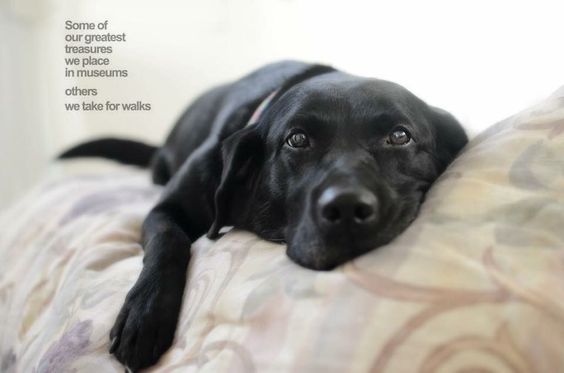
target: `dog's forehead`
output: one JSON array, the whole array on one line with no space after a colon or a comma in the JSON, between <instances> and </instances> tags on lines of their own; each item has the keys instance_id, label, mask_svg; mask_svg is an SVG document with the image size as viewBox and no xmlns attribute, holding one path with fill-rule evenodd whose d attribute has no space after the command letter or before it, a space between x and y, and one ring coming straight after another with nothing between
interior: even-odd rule
<instances>
[{"instance_id":1,"label":"dog's forehead","mask_svg":"<svg viewBox=\"0 0 564 373\"><path fill-rule=\"evenodd\" d=\"M294 87L296 94L305 96L305 104L309 101L324 100L336 100L349 102L355 104L360 102L383 105L388 104L404 104L415 99L414 95L410 93L407 89L396 83L380 79L360 77L339 72L336 72L315 77L299 84Z\"/></svg>"},{"instance_id":2,"label":"dog's forehead","mask_svg":"<svg viewBox=\"0 0 564 373\"><path fill-rule=\"evenodd\" d=\"M268 114L269 120L265 123L277 123L277 125L267 125L265 129L272 139L282 135L297 123L321 126L334 126L340 123L347 123L347 126L378 122L377 118L385 116L393 121L410 121L409 118L417 118L419 110L424 103L406 89L398 84L384 80L358 77L339 72L322 75L309 79L294 86L284 93Z\"/></svg>"},{"instance_id":3,"label":"dog's forehead","mask_svg":"<svg viewBox=\"0 0 564 373\"><path fill-rule=\"evenodd\" d=\"M384 80L359 77L342 73L331 73L312 78L289 89L281 99L288 115L299 115L316 112L334 117L345 116L373 116L385 111L401 113L407 111L413 111L414 107L420 104L420 100L405 88L398 84Z\"/></svg>"}]
</instances>

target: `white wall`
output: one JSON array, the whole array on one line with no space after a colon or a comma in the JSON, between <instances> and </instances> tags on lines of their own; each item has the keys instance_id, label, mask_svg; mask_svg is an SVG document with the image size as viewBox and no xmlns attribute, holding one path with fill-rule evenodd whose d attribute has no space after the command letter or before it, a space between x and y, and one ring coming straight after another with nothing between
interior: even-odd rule
<instances>
[{"instance_id":1,"label":"white wall","mask_svg":"<svg viewBox=\"0 0 564 373\"><path fill-rule=\"evenodd\" d=\"M124 135L159 142L190 99L211 85L235 78L264 63L283 58L294 58L328 63L357 74L380 77L401 83L428 102L451 111L474 133L543 98L564 83L563 11L557 2L537 1L400 1L254 0L159 1L153 0L0 0L0 144L3 156L0 160L0 208L12 201L38 179L54 154L65 146L83 139L104 134ZM113 66L128 68L131 76L121 80L106 79L74 81L63 77L64 22L68 19L79 21L109 21L113 32L127 32L128 41L111 56ZM69 113L64 111L64 89L75 85L99 88L98 100L133 101L141 99L152 104L151 112L129 113Z\"/></svg>"},{"instance_id":2,"label":"white wall","mask_svg":"<svg viewBox=\"0 0 564 373\"><path fill-rule=\"evenodd\" d=\"M36 24L28 18L16 16L14 13L0 12L0 208L19 196L30 185L35 182L44 169L49 150L47 142L47 122L44 116L47 111L43 97L47 94L45 83L37 64L40 59Z\"/></svg>"}]
</instances>

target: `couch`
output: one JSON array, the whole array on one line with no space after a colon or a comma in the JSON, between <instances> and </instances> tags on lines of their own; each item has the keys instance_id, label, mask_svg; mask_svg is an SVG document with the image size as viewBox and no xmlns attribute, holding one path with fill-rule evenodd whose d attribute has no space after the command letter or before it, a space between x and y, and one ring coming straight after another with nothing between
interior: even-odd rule
<instances>
[{"instance_id":1,"label":"couch","mask_svg":"<svg viewBox=\"0 0 564 373\"><path fill-rule=\"evenodd\" d=\"M558 372L564 370L564 87L542 102L489 128L473 139L430 190L417 219L399 238L330 272L317 272L298 267L286 258L283 245L266 242L247 232L232 230L215 242L202 238L195 243L175 343L150 372ZM100 173L58 171L0 216L0 372L123 372L123 367L108 353L109 331L126 295L141 270L143 252L139 243L142 220L162 190L150 183L148 172L107 164Z\"/></svg>"}]
</instances>

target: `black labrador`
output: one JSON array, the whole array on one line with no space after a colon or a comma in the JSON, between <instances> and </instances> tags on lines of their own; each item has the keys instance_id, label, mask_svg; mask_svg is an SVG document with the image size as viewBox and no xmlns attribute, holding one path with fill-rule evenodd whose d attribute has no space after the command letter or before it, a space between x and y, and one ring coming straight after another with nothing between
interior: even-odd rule
<instances>
[{"instance_id":1,"label":"black labrador","mask_svg":"<svg viewBox=\"0 0 564 373\"><path fill-rule=\"evenodd\" d=\"M143 223L142 244L145 250L144 267L136 283L130 291L111 331L111 352L125 365L134 371L154 364L172 344L185 286L191 243L207 232L210 238L216 238L221 227L230 226L250 231L267 240L287 244L287 256L299 265L316 270L328 270L394 239L414 220L427 190L467 142L467 136L458 121L447 112L430 106L402 87L392 82L350 75L327 66L290 61L265 66L234 82L212 89L197 99L184 113L161 148L157 148L130 140L102 139L80 145L62 154L61 158L84 156L101 156L140 166L151 166L155 183L166 184L162 196Z\"/></svg>"}]
</instances>

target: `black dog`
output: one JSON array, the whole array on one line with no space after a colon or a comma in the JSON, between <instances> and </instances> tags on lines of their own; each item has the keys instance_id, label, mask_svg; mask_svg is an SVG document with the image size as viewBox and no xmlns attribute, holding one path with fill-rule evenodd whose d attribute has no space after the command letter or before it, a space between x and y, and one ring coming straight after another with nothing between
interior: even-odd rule
<instances>
[{"instance_id":1,"label":"black dog","mask_svg":"<svg viewBox=\"0 0 564 373\"><path fill-rule=\"evenodd\" d=\"M207 231L209 237L216 237L220 228L230 226L251 231L268 240L287 243L287 254L294 262L311 269L328 270L390 241L404 230L414 219L429 187L466 143L467 138L460 124L447 112L429 106L401 86L390 82L353 76L326 66L294 62L281 62L264 67L237 81L211 90L196 100L181 117L163 147L157 148L127 140L103 139L80 145L64 153L61 157L102 156L141 166L152 165L154 182L166 185L161 199L148 215L143 226L144 267L136 283L128 294L111 333L111 352L132 371L154 364L172 344L184 290L191 243Z\"/></svg>"}]
</instances>

